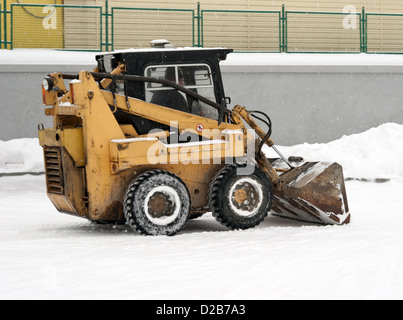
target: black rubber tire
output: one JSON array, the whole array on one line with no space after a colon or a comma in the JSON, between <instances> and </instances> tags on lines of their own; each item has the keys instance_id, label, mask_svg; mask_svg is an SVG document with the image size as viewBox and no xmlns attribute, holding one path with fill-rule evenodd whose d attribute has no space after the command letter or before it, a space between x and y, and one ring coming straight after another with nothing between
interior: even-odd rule
<instances>
[{"instance_id":1,"label":"black rubber tire","mask_svg":"<svg viewBox=\"0 0 403 320\"><path fill-rule=\"evenodd\" d=\"M166 235L170 236L174 235L183 229L189 217L190 211L190 196L186 185L176 176L169 172L161 170L150 170L138 176L129 186L124 197L123 208L126 220L131 228L141 234L150 235ZM149 210L144 209L150 205L146 202L147 197L154 189L160 187L167 187L175 191L180 203L175 203L174 210L179 205L179 211L173 216L174 220L165 224L160 224L153 222Z\"/></svg>"},{"instance_id":2,"label":"black rubber tire","mask_svg":"<svg viewBox=\"0 0 403 320\"><path fill-rule=\"evenodd\" d=\"M218 222L231 229L247 229L255 227L263 221L268 214L271 208L272 198L272 185L268 177L261 169L256 166L254 172L249 175L238 175L237 170L243 165L228 165L221 169L215 176L210 184L208 197L209 205L213 215ZM245 181L245 178L249 178L256 182L254 189L259 188L262 196L261 202L257 203L255 210L251 211L250 215L242 214L233 209L235 206L229 202L235 200L231 198L231 188L239 182Z\"/></svg>"},{"instance_id":3,"label":"black rubber tire","mask_svg":"<svg viewBox=\"0 0 403 320\"><path fill-rule=\"evenodd\" d=\"M190 215L189 219L192 220L198 219L199 218L203 216L206 212L197 212L199 213L194 213Z\"/></svg>"}]
</instances>

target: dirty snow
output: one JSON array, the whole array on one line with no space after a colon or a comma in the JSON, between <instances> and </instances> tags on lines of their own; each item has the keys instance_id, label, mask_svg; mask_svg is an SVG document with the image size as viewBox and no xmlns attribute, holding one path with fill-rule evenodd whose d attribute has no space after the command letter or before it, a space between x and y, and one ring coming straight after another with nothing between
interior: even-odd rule
<instances>
[{"instance_id":1,"label":"dirty snow","mask_svg":"<svg viewBox=\"0 0 403 320\"><path fill-rule=\"evenodd\" d=\"M175 237L150 237L137 235L127 226L96 225L82 219L58 213L46 196L44 175L3 176L6 172L43 171L41 150L36 139L20 139L0 143L0 205L0 299L399 299L403 299L403 217L402 213L403 175L402 151L403 125L386 124L357 135L347 136L327 144L303 145L291 147L279 147L285 155L296 154L312 159L335 160L343 164L347 177L362 178L390 178L389 182L379 183L354 180L345 182L352 219L350 226L322 226L285 219L271 215L257 228L244 231L229 231L218 223L210 214L189 222L183 231Z\"/></svg>"}]
</instances>

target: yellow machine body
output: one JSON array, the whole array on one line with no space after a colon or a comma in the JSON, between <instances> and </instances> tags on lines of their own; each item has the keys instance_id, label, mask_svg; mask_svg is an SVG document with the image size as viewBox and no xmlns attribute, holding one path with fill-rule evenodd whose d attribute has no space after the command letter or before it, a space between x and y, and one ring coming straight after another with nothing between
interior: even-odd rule
<instances>
[{"instance_id":1,"label":"yellow machine body","mask_svg":"<svg viewBox=\"0 0 403 320\"><path fill-rule=\"evenodd\" d=\"M342 169L338 164L307 163L285 170L278 169L266 158L257 145L265 144L274 148L274 144L256 123L244 107L236 106L226 115L224 122L170 108L112 92L104 89L112 83L109 79L94 79L95 73L83 71L69 83L67 90L63 74L57 73L49 75L53 89L43 90L43 102L50 107L45 110L45 114L53 117L53 128L46 129L41 126L39 130L39 141L44 150L44 158L48 197L59 211L96 221L109 222L126 222L125 210L133 210L136 205L131 203L139 189L136 179L150 171L170 173L182 181L189 196L189 216L182 219L191 218L212 210L218 221L230 227L244 229L258 225L268 212L255 219L253 206L264 206L265 210L278 215L307 221L328 224L344 224L351 221L349 213ZM117 110L124 113L146 119L173 128L179 134L198 139L177 143L167 142L173 133L166 130L156 130L147 134L138 134L132 125L119 123L115 115ZM154 198L148 199L150 206L136 209L152 212L152 216L146 214L150 221L157 221L156 231L159 227L158 219L169 211L179 216L177 205L170 203L174 196L169 186L164 188L155 186ZM235 180L228 162L243 162L247 158L259 171L253 181L245 175ZM239 216L231 220L224 207L233 207ZM125 65L120 65L111 74L121 74L125 72ZM220 196L221 192L231 192L227 199ZM252 158L247 153L251 146L253 151ZM145 230L139 222L135 229ZM164 234L172 234L176 232L169 230ZM256 140L250 129L255 132Z\"/></svg>"},{"instance_id":2,"label":"yellow machine body","mask_svg":"<svg viewBox=\"0 0 403 320\"><path fill-rule=\"evenodd\" d=\"M61 99L54 93L44 92L45 102L53 107L46 110L46 114L54 116L54 128L39 130L39 139L44 151L48 193L51 200L59 211L84 217L93 220L104 220L117 221L124 220L122 201L127 186L135 176L150 169L161 169L173 172L185 182L191 195L192 211L196 213L207 210L207 190L212 177L225 164L225 158L242 158L244 154L244 126L225 123L217 127L217 121L197 116L130 98L131 109L127 108L124 96L116 95L117 105L128 112L141 115L161 122L177 124L179 129L188 130L202 124L204 128L203 132L192 132L202 135L209 131L209 139L198 145L192 142L173 145L166 145L160 138L166 138L163 131L155 136L138 136L132 128L118 124L109 105L113 105L113 98L111 93L100 89L89 72L81 72L78 81L72 81L69 92ZM58 74L54 74L53 79L63 80Z\"/></svg>"}]
</instances>

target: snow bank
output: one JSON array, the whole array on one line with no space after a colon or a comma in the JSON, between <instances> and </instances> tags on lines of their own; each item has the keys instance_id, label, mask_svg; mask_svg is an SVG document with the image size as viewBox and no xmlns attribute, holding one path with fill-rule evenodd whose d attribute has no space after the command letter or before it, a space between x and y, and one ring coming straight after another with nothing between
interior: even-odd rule
<instances>
[{"instance_id":1,"label":"snow bank","mask_svg":"<svg viewBox=\"0 0 403 320\"><path fill-rule=\"evenodd\" d=\"M244 66L246 65L251 66L259 65L258 66L336 66L403 66L403 60L401 56L397 54L393 55L379 55L360 53L362 54L315 54L263 53L230 53L225 61L223 61L219 64L223 66L229 65Z\"/></svg>"},{"instance_id":2,"label":"snow bank","mask_svg":"<svg viewBox=\"0 0 403 320\"><path fill-rule=\"evenodd\" d=\"M337 140L324 144L307 144L307 143L289 147L279 147L279 150L286 156L294 155L303 157L305 161L322 161L337 162L343 166L345 178L384 179L403 178L403 125L392 123L387 123L376 128L372 128L362 133L343 137ZM265 150L268 157L278 157L273 150Z\"/></svg>"},{"instance_id":3,"label":"snow bank","mask_svg":"<svg viewBox=\"0 0 403 320\"><path fill-rule=\"evenodd\" d=\"M294 155L303 157L305 161L320 161L337 162L343 166L344 172L346 178L370 179L386 179L403 178L403 150L402 146L403 138L403 125L392 123L387 123L359 134L344 136L337 140L324 144L302 144L289 147L282 146L278 146L279 150L286 156ZM39 145L38 139L35 138L31 139L26 138L7 141L0 141L0 173L44 172L43 163L42 149ZM264 149L268 157L278 157L272 149Z\"/></svg>"},{"instance_id":4,"label":"snow bank","mask_svg":"<svg viewBox=\"0 0 403 320\"><path fill-rule=\"evenodd\" d=\"M95 57L96 53L90 52L61 51L54 50L38 49L16 49L14 50L0 50L0 65L21 64L46 65L48 64L65 65L91 65L95 64Z\"/></svg>"},{"instance_id":5,"label":"snow bank","mask_svg":"<svg viewBox=\"0 0 403 320\"><path fill-rule=\"evenodd\" d=\"M29 172L33 173L44 172L43 158L42 149L39 144L39 139L35 138L24 138L22 139L18 139L10 140L5 142L0 140L0 174L20 173Z\"/></svg>"},{"instance_id":6,"label":"snow bank","mask_svg":"<svg viewBox=\"0 0 403 320\"><path fill-rule=\"evenodd\" d=\"M384 66L403 66L403 60L401 55L396 54L388 55L358 54L333 54L329 55L323 54L308 54L266 53L237 53L236 52L228 55L226 60L219 63L224 66L231 65L241 66L248 65L289 66L301 65L306 66ZM12 50L0 50L0 64L36 64L41 65L45 64L70 65L93 65L95 62L95 56L100 52L86 52L68 51L45 49L16 49ZM135 50L133 49L128 49L123 51ZM142 50L150 50L148 48Z\"/></svg>"}]
</instances>

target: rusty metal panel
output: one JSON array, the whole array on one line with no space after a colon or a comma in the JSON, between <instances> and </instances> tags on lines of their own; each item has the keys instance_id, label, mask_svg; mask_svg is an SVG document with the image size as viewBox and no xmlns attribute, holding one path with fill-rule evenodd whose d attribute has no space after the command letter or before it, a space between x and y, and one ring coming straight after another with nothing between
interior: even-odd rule
<instances>
[{"instance_id":1,"label":"rusty metal panel","mask_svg":"<svg viewBox=\"0 0 403 320\"><path fill-rule=\"evenodd\" d=\"M350 216L347 199L342 168L339 164L335 163L319 162L310 162L289 171L280 176L280 180L283 187L275 192L272 210L274 214L299 220L324 224L345 224L350 222Z\"/></svg>"}]
</instances>

